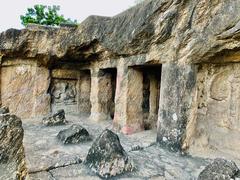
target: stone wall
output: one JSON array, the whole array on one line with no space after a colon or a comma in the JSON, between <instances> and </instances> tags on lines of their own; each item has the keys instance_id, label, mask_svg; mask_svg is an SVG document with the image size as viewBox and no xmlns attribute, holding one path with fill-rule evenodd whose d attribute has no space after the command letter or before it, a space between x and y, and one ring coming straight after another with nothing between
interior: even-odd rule
<instances>
[{"instance_id":1,"label":"stone wall","mask_svg":"<svg viewBox=\"0 0 240 180\"><path fill-rule=\"evenodd\" d=\"M50 81L49 74L48 70L46 68L38 66L36 62L26 60L22 65L19 61L10 62L2 65L1 70L1 99L2 105L6 106L10 108L12 112L16 114L22 118L26 118L33 117L41 115L45 115L49 112L49 108L50 97L47 93Z\"/></svg>"},{"instance_id":2,"label":"stone wall","mask_svg":"<svg viewBox=\"0 0 240 180\"><path fill-rule=\"evenodd\" d=\"M197 88L195 102L195 106L194 117L189 124L186 142L189 147L189 152L196 155L201 155L207 157L214 155L216 156L216 150L220 155L220 152L227 156L230 154L239 159L239 153L240 148L239 144L240 134L239 136L240 125L239 121L240 115L240 103L239 105L240 97L240 70L239 72L240 64L238 63L227 63L225 64L201 64L198 69L197 84Z\"/></svg>"}]
</instances>

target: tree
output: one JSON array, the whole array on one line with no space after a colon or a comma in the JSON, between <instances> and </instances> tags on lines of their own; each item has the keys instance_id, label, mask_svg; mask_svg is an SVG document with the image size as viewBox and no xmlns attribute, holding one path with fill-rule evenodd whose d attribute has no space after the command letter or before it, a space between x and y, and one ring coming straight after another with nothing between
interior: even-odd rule
<instances>
[{"instance_id":1,"label":"tree","mask_svg":"<svg viewBox=\"0 0 240 180\"><path fill-rule=\"evenodd\" d=\"M72 21L71 19L65 19L63 15L59 15L58 12L60 10L60 6L52 5L54 6L36 5L32 8L28 8L27 11L28 12L24 15L20 15L21 23L25 26L30 23L38 24L43 25L57 26L63 23L66 24L77 24L77 22L76 20Z\"/></svg>"}]
</instances>

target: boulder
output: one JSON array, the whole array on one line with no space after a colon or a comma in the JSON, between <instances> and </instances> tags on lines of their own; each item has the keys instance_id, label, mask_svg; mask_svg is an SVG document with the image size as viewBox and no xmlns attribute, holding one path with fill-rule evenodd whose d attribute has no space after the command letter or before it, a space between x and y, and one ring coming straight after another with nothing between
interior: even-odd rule
<instances>
[{"instance_id":1,"label":"boulder","mask_svg":"<svg viewBox=\"0 0 240 180\"><path fill-rule=\"evenodd\" d=\"M127 154L120 143L120 141L117 135L111 131L107 129L102 132L102 133L95 141L91 147L86 158L84 163L93 171L102 178L108 178L116 176L128 171L132 171L133 167L132 162L131 163Z\"/></svg>"},{"instance_id":2,"label":"boulder","mask_svg":"<svg viewBox=\"0 0 240 180\"><path fill-rule=\"evenodd\" d=\"M50 115L46 117L44 117L42 121L44 125L49 126L59 125L63 125L67 123L65 116L65 111L62 109L60 110L56 113L52 115Z\"/></svg>"},{"instance_id":3,"label":"boulder","mask_svg":"<svg viewBox=\"0 0 240 180\"><path fill-rule=\"evenodd\" d=\"M22 127L22 124L21 119L14 115L6 114L0 114L0 179L23 179L27 176L27 172L25 164L25 158L23 144L23 137L24 131Z\"/></svg>"},{"instance_id":4,"label":"boulder","mask_svg":"<svg viewBox=\"0 0 240 180\"><path fill-rule=\"evenodd\" d=\"M233 161L229 161L224 159L216 158L212 163L205 167L205 168L200 174L198 178L198 180L226 180L235 179L235 178L239 172L239 170L237 166Z\"/></svg>"},{"instance_id":5,"label":"boulder","mask_svg":"<svg viewBox=\"0 0 240 180\"><path fill-rule=\"evenodd\" d=\"M5 114L9 113L9 108L5 106L4 106L0 108L0 114Z\"/></svg>"},{"instance_id":6,"label":"boulder","mask_svg":"<svg viewBox=\"0 0 240 180\"><path fill-rule=\"evenodd\" d=\"M75 143L85 142L91 140L90 136L88 132L85 128L80 125L72 125L72 126L59 132L57 136L58 139L65 144L77 144Z\"/></svg>"}]
</instances>

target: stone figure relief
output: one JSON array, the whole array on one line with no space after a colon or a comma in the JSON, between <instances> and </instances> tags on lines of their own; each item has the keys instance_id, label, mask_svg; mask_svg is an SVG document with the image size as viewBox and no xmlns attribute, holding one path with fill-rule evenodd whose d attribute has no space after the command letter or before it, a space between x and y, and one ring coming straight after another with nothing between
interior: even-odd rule
<instances>
[{"instance_id":1,"label":"stone figure relief","mask_svg":"<svg viewBox=\"0 0 240 180\"><path fill-rule=\"evenodd\" d=\"M227 115L227 119L223 120L224 122L223 121L224 126L230 129L234 129L239 127L239 115L240 105L239 101L240 97L240 76L239 72L234 69L233 70L233 71L228 70L221 73L215 76L212 82L213 82L211 88L211 98L217 101L226 101L221 103L223 104L221 105L227 104L227 110L228 108Z\"/></svg>"},{"instance_id":2,"label":"stone figure relief","mask_svg":"<svg viewBox=\"0 0 240 180\"><path fill-rule=\"evenodd\" d=\"M238 129L240 124L239 121L240 114L239 116L240 106L240 74L238 73L236 73L231 76L230 75L229 81L231 84L230 89L231 87L231 92L229 102L229 108L228 115L231 127L231 129L239 130Z\"/></svg>"},{"instance_id":3,"label":"stone figure relief","mask_svg":"<svg viewBox=\"0 0 240 180\"><path fill-rule=\"evenodd\" d=\"M55 104L75 104L77 103L76 98L77 95L76 86L77 81L75 80L56 80L52 82L54 83L53 84L51 89L52 101Z\"/></svg>"}]
</instances>

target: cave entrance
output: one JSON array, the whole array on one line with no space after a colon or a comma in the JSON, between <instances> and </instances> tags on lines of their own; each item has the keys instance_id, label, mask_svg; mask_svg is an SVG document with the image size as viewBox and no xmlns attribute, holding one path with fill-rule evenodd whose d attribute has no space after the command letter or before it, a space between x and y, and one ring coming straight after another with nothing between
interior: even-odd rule
<instances>
[{"instance_id":1,"label":"cave entrance","mask_svg":"<svg viewBox=\"0 0 240 180\"><path fill-rule=\"evenodd\" d=\"M112 119L114 118L115 106L115 99L116 87L117 69L115 68L109 68L105 69L101 69L99 73L100 79L100 83L99 81L100 87L99 94L99 98L102 110L103 113Z\"/></svg>"},{"instance_id":2,"label":"cave entrance","mask_svg":"<svg viewBox=\"0 0 240 180\"><path fill-rule=\"evenodd\" d=\"M82 70L80 71L79 86L79 93L78 104L78 108L80 115L87 116L89 116L91 113L91 104L90 100L91 86L91 74L90 70Z\"/></svg>"},{"instance_id":3,"label":"cave entrance","mask_svg":"<svg viewBox=\"0 0 240 180\"><path fill-rule=\"evenodd\" d=\"M142 112L143 123L142 123L144 130L148 130L150 129L157 128L156 127L158 116L159 103L160 95L161 71L162 71L161 65L155 65L153 66L137 66L133 68L137 73L139 77L137 82L136 80L135 84L138 83L140 84L135 86L140 88L136 89L138 95L142 97L137 100L141 105L139 112Z\"/></svg>"},{"instance_id":4,"label":"cave entrance","mask_svg":"<svg viewBox=\"0 0 240 180\"><path fill-rule=\"evenodd\" d=\"M157 66L159 67L144 67L140 69L142 69L143 79L143 100L142 105L143 113L144 129L147 130L154 128L156 128L156 126L158 115L159 104L160 92L161 72L161 66Z\"/></svg>"}]
</instances>

